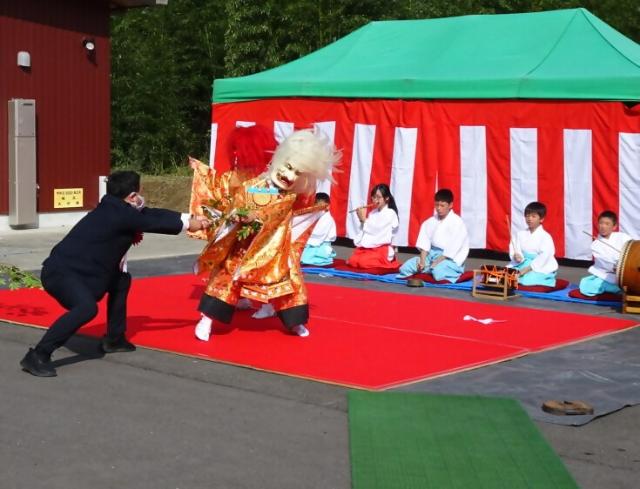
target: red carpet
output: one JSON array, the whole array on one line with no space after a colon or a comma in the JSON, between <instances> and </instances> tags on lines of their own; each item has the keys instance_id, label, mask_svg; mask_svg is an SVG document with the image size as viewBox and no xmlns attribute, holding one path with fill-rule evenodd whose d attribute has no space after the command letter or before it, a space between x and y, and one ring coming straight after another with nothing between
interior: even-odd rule
<instances>
[{"instance_id":1,"label":"red carpet","mask_svg":"<svg viewBox=\"0 0 640 489\"><path fill-rule=\"evenodd\" d=\"M375 389L380 389L489 364L576 341L625 329L636 325L634 321L546 311L464 301L314 284L308 284L311 303L310 338L300 338L284 334L278 319L252 320L248 311L238 312L231 326L217 326L213 339L206 344L193 337L193 327L199 316L196 310L202 287L194 276L182 275L134 280L129 303L129 337L136 345L332 383ZM46 327L62 312L61 308L41 290L22 289L17 291L0 291L0 320ZM99 317L80 331L85 334L101 336L105 328L103 306ZM464 315L507 321L488 325L463 320Z\"/></svg>"}]
</instances>

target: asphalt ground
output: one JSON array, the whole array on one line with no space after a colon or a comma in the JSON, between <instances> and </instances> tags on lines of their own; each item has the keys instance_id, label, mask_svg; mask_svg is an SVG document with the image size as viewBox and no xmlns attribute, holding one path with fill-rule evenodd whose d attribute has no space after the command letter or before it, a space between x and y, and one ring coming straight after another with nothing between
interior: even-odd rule
<instances>
[{"instance_id":1,"label":"asphalt ground","mask_svg":"<svg viewBox=\"0 0 640 489\"><path fill-rule=\"evenodd\" d=\"M96 340L79 336L53 355L60 375L52 379L35 378L21 371L18 363L28 348L38 342L43 330L0 323L0 373L2 381L0 412L0 489L55 489L116 488L157 489L252 488L291 488L346 489L351 487L348 442L346 388L144 349L131 353L100 355ZM601 417L579 428L539 422L535 423L583 489L636 489L640 484L640 405ZM195 255L203 244L183 237L147 236L130 254L130 272L137 277L189 272ZM36 271L52 246L63 236L65 230L24 230L0 234L0 261ZM338 285L472 300L468 292L429 288L413 289L375 282L308 276L306 280ZM580 312L608 317L633 317L605 307L518 298L517 306ZM559 275L575 282L586 270L562 267ZM490 260L471 258L468 269ZM618 344L639 337L620 334ZM339 247L339 256L348 256L350 249ZM615 341L606 348L617 348Z\"/></svg>"}]
</instances>

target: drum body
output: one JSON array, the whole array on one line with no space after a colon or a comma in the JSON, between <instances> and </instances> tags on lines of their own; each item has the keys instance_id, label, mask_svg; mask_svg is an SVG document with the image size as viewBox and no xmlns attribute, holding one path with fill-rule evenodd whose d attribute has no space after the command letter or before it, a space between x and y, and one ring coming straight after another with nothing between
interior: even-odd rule
<instances>
[{"instance_id":1,"label":"drum body","mask_svg":"<svg viewBox=\"0 0 640 489\"><path fill-rule=\"evenodd\" d=\"M618 285L622 288L626 287L629 295L640 295L640 240L631 240L626 242L622 250L621 256L617 266L616 273L618 281Z\"/></svg>"},{"instance_id":2,"label":"drum body","mask_svg":"<svg viewBox=\"0 0 640 489\"><path fill-rule=\"evenodd\" d=\"M517 288L518 282L517 280L518 276L518 271L510 268L492 265L480 265L480 271L482 276L481 281L482 284L490 286L504 286L506 282L507 288Z\"/></svg>"}]
</instances>

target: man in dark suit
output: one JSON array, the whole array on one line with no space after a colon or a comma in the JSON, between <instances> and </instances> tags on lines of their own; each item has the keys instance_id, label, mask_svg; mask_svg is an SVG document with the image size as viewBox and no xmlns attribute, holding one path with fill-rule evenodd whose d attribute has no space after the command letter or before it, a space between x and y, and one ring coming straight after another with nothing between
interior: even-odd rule
<instances>
[{"instance_id":1,"label":"man in dark suit","mask_svg":"<svg viewBox=\"0 0 640 489\"><path fill-rule=\"evenodd\" d=\"M143 232L177 235L184 230L196 231L208 227L210 223L205 220L190 218L188 214L182 214L170 210L145 208L143 198L140 194L140 176L134 171L117 171L108 178L107 193L96 208L79 221L63 239L52 250L49 257L43 262L41 278L44 289L62 305L67 311L52 324L35 348L29 350L20 363L24 370L36 376L49 377L58 375L50 361L53 351L63 345L79 328L93 319L97 314L97 304L107 293L107 332L102 341L102 348L106 353L134 351L136 347L125 339L126 321L126 304L131 281L131 275L123 270L124 258L131 245L140 240Z\"/></svg>"}]
</instances>

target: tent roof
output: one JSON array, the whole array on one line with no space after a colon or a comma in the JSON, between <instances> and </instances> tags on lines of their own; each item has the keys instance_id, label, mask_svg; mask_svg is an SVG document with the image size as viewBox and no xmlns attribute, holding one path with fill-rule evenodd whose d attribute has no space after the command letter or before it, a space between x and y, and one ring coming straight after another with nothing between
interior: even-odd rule
<instances>
[{"instance_id":1,"label":"tent roof","mask_svg":"<svg viewBox=\"0 0 640 489\"><path fill-rule=\"evenodd\" d=\"M640 100L640 46L583 8L532 13L497 15L479 15L434 19L372 22L330 45L290 63L249 76L214 80L213 102L227 102L279 97L324 97L414 99L565 99Z\"/></svg>"}]
</instances>

